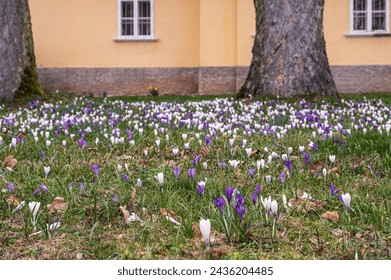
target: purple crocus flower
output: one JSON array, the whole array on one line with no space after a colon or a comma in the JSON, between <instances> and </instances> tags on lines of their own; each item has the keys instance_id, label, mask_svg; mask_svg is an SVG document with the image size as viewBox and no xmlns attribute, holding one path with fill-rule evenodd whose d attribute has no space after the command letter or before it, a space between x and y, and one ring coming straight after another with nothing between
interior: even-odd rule
<instances>
[{"instance_id":1,"label":"purple crocus flower","mask_svg":"<svg viewBox=\"0 0 391 280\"><path fill-rule=\"evenodd\" d=\"M7 186L10 192L13 193L14 193L14 189L15 191L14 186L13 182L9 182Z\"/></svg>"},{"instance_id":2,"label":"purple crocus flower","mask_svg":"<svg viewBox=\"0 0 391 280\"><path fill-rule=\"evenodd\" d=\"M284 185L286 177L286 176L285 172L281 172L280 177L280 178L282 185Z\"/></svg>"},{"instance_id":3,"label":"purple crocus flower","mask_svg":"<svg viewBox=\"0 0 391 280\"><path fill-rule=\"evenodd\" d=\"M258 199L258 195L256 191L255 190L252 194L252 198L253 204L257 204L256 203Z\"/></svg>"},{"instance_id":4,"label":"purple crocus flower","mask_svg":"<svg viewBox=\"0 0 391 280\"><path fill-rule=\"evenodd\" d=\"M77 142L80 148L86 148L87 144L87 141L83 139L79 139Z\"/></svg>"},{"instance_id":5,"label":"purple crocus flower","mask_svg":"<svg viewBox=\"0 0 391 280\"><path fill-rule=\"evenodd\" d=\"M308 166L310 165L310 154L306 153L304 156L307 167Z\"/></svg>"},{"instance_id":6,"label":"purple crocus flower","mask_svg":"<svg viewBox=\"0 0 391 280\"><path fill-rule=\"evenodd\" d=\"M197 191L200 196L203 196L205 187L203 184L198 184L197 187Z\"/></svg>"},{"instance_id":7,"label":"purple crocus flower","mask_svg":"<svg viewBox=\"0 0 391 280\"><path fill-rule=\"evenodd\" d=\"M118 198L117 194L114 194L112 199L114 199L112 200L116 203L120 202L118 200Z\"/></svg>"},{"instance_id":8,"label":"purple crocus flower","mask_svg":"<svg viewBox=\"0 0 391 280\"><path fill-rule=\"evenodd\" d=\"M218 197L214 199L214 204L220 211L223 216L224 214L225 201L223 197Z\"/></svg>"},{"instance_id":9,"label":"purple crocus flower","mask_svg":"<svg viewBox=\"0 0 391 280\"><path fill-rule=\"evenodd\" d=\"M255 190L255 191L257 194L258 195L259 195L261 191L261 187L260 184L257 184Z\"/></svg>"},{"instance_id":10,"label":"purple crocus flower","mask_svg":"<svg viewBox=\"0 0 391 280\"><path fill-rule=\"evenodd\" d=\"M225 169L226 169L226 163L224 162L220 162L218 163L219 167L221 167Z\"/></svg>"},{"instance_id":11,"label":"purple crocus flower","mask_svg":"<svg viewBox=\"0 0 391 280\"><path fill-rule=\"evenodd\" d=\"M208 135L205 136L205 141L208 146L211 146L213 143L210 136Z\"/></svg>"},{"instance_id":12,"label":"purple crocus flower","mask_svg":"<svg viewBox=\"0 0 391 280\"><path fill-rule=\"evenodd\" d=\"M73 184L71 182L68 186L69 190L72 190L73 188Z\"/></svg>"},{"instance_id":13,"label":"purple crocus flower","mask_svg":"<svg viewBox=\"0 0 391 280\"><path fill-rule=\"evenodd\" d=\"M78 181L78 185L81 190L85 190L85 185L83 183L79 182Z\"/></svg>"},{"instance_id":14,"label":"purple crocus flower","mask_svg":"<svg viewBox=\"0 0 391 280\"><path fill-rule=\"evenodd\" d=\"M177 166L173 168L173 172L177 178L179 177L180 173L180 168Z\"/></svg>"},{"instance_id":15,"label":"purple crocus flower","mask_svg":"<svg viewBox=\"0 0 391 280\"><path fill-rule=\"evenodd\" d=\"M43 192L47 192L45 193L49 192L48 188L43 184L40 185L40 186Z\"/></svg>"},{"instance_id":16,"label":"purple crocus flower","mask_svg":"<svg viewBox=\"0 0 391 280\"><path fill-rule=\"evenodd\" d=\"M226 187L225 192L226 197L228 202L230 203L231 200L233 195L233 189L230 187Z\"/></svg>"},{"instance_id":17,"label":"purple crocus flower","mask_svg":"<svg viewBox=\"0 0 391 280\"><path fill-rule=\"evenodd\" d=\"M284 164L287 169L288 169L289 173L291 173L292 166L293 162L292 160L288 160L284 161Z\"/></svg>"},{"instance_id":18,"label":"purple crocus flower","mask_svg":"<svg viewBox=\"0 0 391 280\"><path fill-rule=\"evenodd\" d=\"M314 151L317 151L318 149L318 145L315 143L313 143L312 147Z\"/></svg>"},{"instance_id":19,"label":"purple crocus flower","mask_svg":"<svg viewBox=\"0 0 391 280\"><path fill-rule=\"evenodd\" d=\"M43 150L41 153L42 158L43 157L45 157L45 152Z\"/></svg>"},{"instance_id":20,"label":"purple crocus flower","mask_svg":"<svg viewBox=\"0 0 391 280\"><path fill-rule=\"evenodd\" d=\"M236 205L235 209L237 214L238 214L240 221L241 222L242 222L244 214L245 214L244 201L244 197L242 195L238 194L236 196Z\"/></svg>"},{"instance_id":21,"label":"purple crocus flower","mask_svg":"<svg viewBox=\"0 0 391 280\"><path fill-rule=\"evenodd\" d=\"M250 168L249 171L250 176L252 179L255 174L255 172L256 170L252 168Z\"/></svg>"},{"instance_id":22,"label":"purple crocus flower","mask_svg":"<svg viewBox=\"0 0 391 280\"><path fill-rule=\"evenodd\" d=\"M329 189L330 187L330 195L332 196L336 195L339 191L339 189L335 189L335 188L334 184L330 184Z\"/></svg>"},{"instance_id":23,"label":"purple crocus flower","mask_svg":"<svg viewBox=\"0 0 391 280\"><path fill-rule=\"evenodd\" d=\"M128 182L129 184L130 182L128 175L124 173L122 176L124 180Z\"/></svg>"},{"instance_id":24,"label":"purple crocus flower","mask_svg":"<svg viewBox=\"0 0 391 280\"><path fill-rule=\"evenodd\" d=\"M92 167L93 170L97 177L98 176L99 178L99 165L98 164L94 164Z\"/></svg>"},{"instance_id":25,"label":"purple crocus flower","mask_svg":"<svg viewBox=\"0 0 391 280\"><path fill-rule=\"evenodd\" d=\"M188 173L192 181L194 181L194 177L196 173L196 169L194 168L190 169L188 169Z\"/></svg>"},{"instance_id":26,"label":"purple crocus flower","mask_svg":"<svg viewBox=\"0 0 391 280\"><path fill-rule=\"evenodd\" d=\"M38 195L40 191L38 188L34 190L33 195Z\"/></svg>"}]
</instances>

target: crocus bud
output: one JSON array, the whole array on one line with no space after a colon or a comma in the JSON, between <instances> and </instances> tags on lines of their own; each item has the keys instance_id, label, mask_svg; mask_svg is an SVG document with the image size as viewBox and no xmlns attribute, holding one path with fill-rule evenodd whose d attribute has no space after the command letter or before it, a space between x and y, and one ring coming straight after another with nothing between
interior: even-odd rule
<instances>
[{"instance_id":1,"label":"crocus bud","mask_svg":"<svg viewBox=\"0 0 391 280\"><path fill-rule=\"evenodd\" d=\"M209 219L201 219L200 222L200 230L203 237L206 243L206 248L209 249L210 247L210 238L211 224Z\"/></svg>"}]
</instances>

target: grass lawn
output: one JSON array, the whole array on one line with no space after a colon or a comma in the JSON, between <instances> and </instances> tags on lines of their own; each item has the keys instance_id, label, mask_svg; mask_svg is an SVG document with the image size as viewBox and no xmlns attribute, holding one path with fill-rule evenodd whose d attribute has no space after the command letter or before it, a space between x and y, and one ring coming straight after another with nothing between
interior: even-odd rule
<instances>
[{"instance_id":1,"label":"grass lawn","mask_svg":"<svg viewBox=\"0 0 391 280\"><path fill-rule=\"evenodd\" d=\"M287 100L268 98L241 102L229 97L196 97L76 98L62 93L36 101L32 99L0 107L0 172L2 179L0 190L0 259L311 259L391 259L391 186L390 181L391 159L391 95L378 94L354 96L344 95L342 99L323 100L318 98ZM201 218L211 221L210 245L208 249L199 228Z\"/></svg>"}]
</instances>

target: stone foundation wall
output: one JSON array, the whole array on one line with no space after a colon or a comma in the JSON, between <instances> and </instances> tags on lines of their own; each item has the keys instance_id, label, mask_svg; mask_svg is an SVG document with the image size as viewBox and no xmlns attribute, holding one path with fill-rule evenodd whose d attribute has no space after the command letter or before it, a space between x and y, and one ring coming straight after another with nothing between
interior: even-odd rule
<instances>
[{"instance_id":1,"label":"stone foundation wall","mask_svg":"<svg viewBox=\"0 0 391 280\"><path fill-rule=\"evenodd\" d=\"M331 66L333 75L337 88L340 93L359 93L382 92L391 92L391 65L371 65L367 66Z\"/></svg>"},{"instance_id":2,"label":"stone foundation wall","mask_svg":"<svg viewBox=\"0 0 391 280\"><path fill-rule=\"evenodd\" d=\"M198 68L38 68L40 82L45 89L53 91L57 90L71 92L82 95L87 94L102 95L103 92L109 96L124 96L129 95L133 96L142 95L149 95L147 88L149 85L160 86L160 94L194 94L198 93Z\"/></svg>"},{"instance_id":3,"label":"stone foundation wall","mask_svg":"<svg viewBox=\"0 0 391 280\"><path fill-rule=\"evenodd\" d=\"M243 84L248 74L248 67L202 67L198 68L38 68L41 83L45 89L54 91L56 90L72 92L79 94L89 94L100 95L104 93L109 96L138 95L150 95L146 89L148 85L160 86L160 94L180 94L184 95L197 94L229 94L237 92ZM391 92L391 65L379 66L332 66L333 75L339 92L346 93L385 92Z\"/></svg>"}]
</instances>

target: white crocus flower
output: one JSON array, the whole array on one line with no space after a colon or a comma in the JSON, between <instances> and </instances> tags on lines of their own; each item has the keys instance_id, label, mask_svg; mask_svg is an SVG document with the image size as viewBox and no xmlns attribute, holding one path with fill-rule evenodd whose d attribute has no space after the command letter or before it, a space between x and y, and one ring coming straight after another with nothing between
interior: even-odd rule
<instances>
[{"instance_id":1,"label":"white crocus flower","mask_svg":"<svg viewBox=\"0 0 391 280\"><path fill-rule=\"evenodd\" d=\"M190 146L189 142L188 142L184 144L184 148L187 150L189 150Z\"/></svg>"},{"instance_id":2,"label":"white crocus flower","mask_svg":"<svg viewBox=\"0 0 391 280\"><path fill-rule=\"evenodd\" d=\"M288 159L288 155L286 154L282 154L281 157L283 161L287 161Z\"/></svg>"},{"instance_id":3,"label":"white crocus flower","mask_svg":"<svg viewBox=\"0 0 391 280\"><path fill-rule=\"evenodd\" d=\"M299 152L302 153L304 152L305 148L304 146L299 146Z\"/></svg>"},{"instance_id":4,"label":"white crocus flower","mask_svg":"<svg viewBox=\"0 0 391 280\"><path fill-rule=\"evenodd\" d=\"M247 154L248 157L250 157L252 152L252 148L246 148L245 150Z\"/></svg>"},{"instance_id":5,"label":"white crocus flower","mask_svg":"<svg viewBox=\"0 0 391 280\"><path fill-rule=\"evenodd\" d=\"M142 182L140 178L138 178L137 181L137 185L138 187L142 187Z\"/></svg>"},{"instance_id":6,"label":"white crocus flower","mask_svg":"<svg viewBox=\"0 0 391 280\"><path fill-rule=\"evenodd\" d=\"M293 148L292 147L288 147L287 152L288 156L289 155L293 152Z\"/></svg>"},{"instance_id":7,"label":"white crocus flower","mask_svg":"<svg viewBox=\"0 0 391 280\"><path fill-rule=\"evenodd\" d=\"M144 156L147 157L148 155L148 150L146 149L144 149Z\"/></svg>"},{"instance_id":8,"label":"white crocus flower","mask_svg":"<svg viewBox=\"0 0 391 280\"><path fill-rule=\"evenodd\" d=\"M159 152L160 150L160 138L157 138L156 141L155 141Z\"/></svg>"},{"instance_id":9,"label":"white crocus flower","mask_svg":"<svg viewBox=\"0 0 391 280\"><path fill-rule=\"evenodd\" d=\"M163 185L164 179L164 175L161 171L159 174L158 172L157 178L160 185Z\"/></svg>"},{"instance_id":10,"label":"white crocus flower","mask_svg":"<svg viewBox=\"0 0 391 280\"><path fill-rule=\"evenodd\" d=\"M44 170L45 178L46 179L51 169L50 166L44 166Z\"/></svg>"},{"instance_id":11,"label":"white crocus flower","mask_svg":"<svg viewBox=\"0 0 391 280\"><path fill-rule=\"evenodd\" d=\"M118 172L121 172L123 169L122 165L118 164L117 167Z\"/></svg>"},{"instance_id":12,"label":"white crocus flower","mask_svg":"<svg viewBox=\"0 0 391 280\"><path fill-rule=\"evenodd\" d=\"M128 222L138 222L143 223L143 221L136 215L138 214L132 213L131 214L129 218L128 217Z\"/></svg>"},{"instance_id":13,"label":"white crocus flower","mask_svg":"<svg viewBox=\"0 0 391 280\"><path fill-rule=\"evenodd\" d=\"M336 156L334 155L329 155L329 159L332 164L335 162L336 158Z\"/></svg>"},{"instance_id":14,"label":"white crocus flower","mask_svg":"<svg viewBox=\"0 0 391 280\"><path fill-rule=\"evenodd\" d=\"M66 141L67 140L63 140L62 143L62 144L65 148L67 143Z\"/></svg>"},{"instance_id":15,"label":"white crocus flower","mask_svg":"<svg viewBox=\"0 0 391 280\"><path fill-rule=\"evenodd\" d=\"M209 167L208 166L207 162L203 162L203 167L205 170Z\"/></svg>"},{"instance_id":16,"label":"white crocus flower","mask_svg":"<svg viewBox=\"0 0 391 280\"><path fill-rule=\"evenodd\" d=\"M178 154L179 150L178 148L173 148L172 151L173 155L176 156Z\"/></svg>"},{"instance_id":17,"label":"white crocus flower","mask_svg":"<svg viewBox=\"0 0 391 280\"><path fill-rule=\"evenodd\" d=\"M200 230L203 237L206 243L206 248L209 249L210 247L210 237L211 227L211 223L209 219L201 219L200 222Z\"/></svg>"},{"instance_id":18,"label":"white crocus flower","mask_svg":"<svg viewBox=\"0 0 391 280\"><path fill-rule=\"evenodd\" d=\"M272 213L274 217L278 216L278 204L276 200L274 200L271 202L271 206L270 206Z\"/></svg>"},{"instance_id":19,"label":"white crocus flower","mask_svg":"<svg viewBox=\"0 0 391 280\"><path fill-rule=\"evenodd\" d=\"M342 201L347 209L350 209L351 197L349 193L345 193L347 194L343 194L341 195Z\"/></svg>"},{"instance_id":20,"label":"white crocus flower","mask_svg":"<svg viewBox=\"0 0 391 280\"><path fill-rule=\"evenodd\" d=\"M40 204L42 203L38 202L34 202L34 201L29 203L29 208L32 214L32 218L31 221L34 227L36 226L37 215L40 207Z\"/></svg>"},{"instance_id":21,"label":"white crocus flower","mask_svg":"<svg viewBox=\"0 0 391 280\"><path fill-rule=\"evenodd\" d=\"M265 178L265 182L268 184L272 183L271 182L271 176L270 175L266 175Z\"/></svg>"},{"instance_id":22,"label":"white crocus flower","mask_svg":"<svg viewBox=\"0 0 391 280\"><path fill-rule=\"evenodd\" d=\"M241 161L235 160L229 160L229 163L235 170L236 168L240 162Z\"/></svg>"},{"instance_id":23,"label":"white crocus flower","mask_svg":"<svg viewBox=\"0 0 391 280\"><path fill-rule=\"evenodd\" d=\"M51 144L51 141L50 140L46 140L46 145L48 148Z\"/></svg>"},{"instance_id":24,"label":"white crocus flower","mask_svg":"<svg viewBox=\"0 0 391 280\"><path fill-rule=\"evenodd\" d=\"M328 176L327 175L327 169L325 168L323 168L322 172L324 177Z\"/></svg>"},{"instance_id":25,"label":"white crocus flower","mask_svg":"<svg viewBox=\"0 0 391 280\"><path fill-rule=\"evenodd\" d=\"M187 139L188 135L186 134L182 134L182 139L185 140Z\"/></svg>"}]
</instances>

